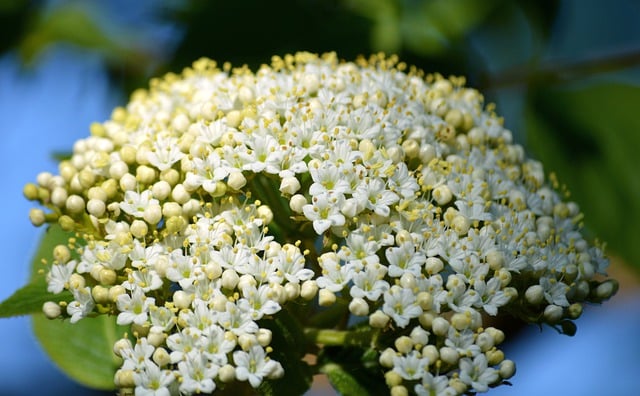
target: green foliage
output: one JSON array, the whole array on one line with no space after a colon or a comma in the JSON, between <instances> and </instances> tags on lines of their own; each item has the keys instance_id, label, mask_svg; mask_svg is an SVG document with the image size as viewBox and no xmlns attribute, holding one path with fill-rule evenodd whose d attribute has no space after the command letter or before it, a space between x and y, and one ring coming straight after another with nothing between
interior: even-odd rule
<instances>
[{"instance_id":1,"label":"green foliage","mask_svg":"<svg viewBox=\"0 0 640 396\"><path fill-rule=\"evenodd\" d=\"M71 301L73 296L68 292L64 292L57 295L47 292L45 281L30 283L18 290L0 304L0 318L33 314L41 312L43 304L48 301L60 302L61 301Z\"/></svg>"},{"instance_id":2,"label":"green foliage","mask_svg":"<svg viewBox=\"0 0 640 396\"><path fill-rule=\"evenodd\" d=\"M61 301L71 301L72 299L70 292L64 292L56 295L48 292L45 279L45 274L46 268L42 265L43 262L51 263L53 259L52 252L55 246L61 244L66 244L70 234L64 233L57 225L49 228L42 238L38 249L32 262L30 282L26 285L17 291L0 304L0 318L32 314L41 312L43 304L48 301L60 302Z\"/></svg>"},{"instance_id":3,"label":"green foliage","mask_svg":"<svg viewBox=\"0 0 640 396\"><path fill-rule=\"evenodd\" d=\"M113 352L113 344L124 334L125 329L116 325L114 316L103 316L92 318L86 318L74 324L66 320L50 320L40 314L33 316L32 326L37 339L40 344L51 359L64 373L79 383L92 388L107 390L115 389L114 376L116 370L122 364Z\"/></svg>"},{"instance_id":4,"label":"green foliage","mask_svg":"<svg viewBox=\"0 0 640 396\"><path fill-rule=\"evenodd\" d=\"M114 389L114 374L120 363L112 351L114 342L122 336L125 330L115 324L115 317L102 316L93 318L86 318L72 325L68 320L49 320L41 312L42 304L47 301L72 301L70 293L66 292L56 295L46 292L46 284L41 270L43 258L48 263L52 263L52 250L57 245L66 243L70 235L64 232L57 226L51 226L44 235L32 263L32 276L31 283L21 289L0 305L0 317L33 313L32 326L38 341L55 364L65 373L76 381L87 386L98 389Z\"/></svg>"},{"instance_id":5,"label":"green foliage","mask_svg":"<svg viewBox=\"0 0 640 396\"><path fill-rule=\"evenodd\" d=\"M493 0L480 2L471 0L426 1L378 0L373 1L363 0L345 0L346 4L355 12L369 19L373 22L371 34L371 46L376 50L394 53L407 49L421 56L437 55L449 49L454 42L458 40L480 23L501 0Z\"/></svg>"},{"instance_id":6,"label":"green foliage","mask_svg":"<svg viewBox=\"0 0 640 396\"><path fill-rule=\"evenodd\" d=\"M621 84L592 84L585 86L556 87L536 90L531 95L526 118L528 145L545 166L546 171L556 171L561 183L566 183L573 199L579 203L585 215L585 223L593 235L606 241L610 251L620 254L636 266L640 266L640 253L635 247L637 240L636 224L640 221L640 181L636 150L640 145L640 120L635 113L640 99L640 88Z\"/></svg>"},{"instance_id":7,"label":"green foliage","mask_svg":"<svg viewBox=\"0 0 640 396\"><path fill-rule=\"evenodd\" d=\"M137 48L135 41L130 39L133 32L114 24L108 29L101 24L96 14L91 12L91 8L83 7L81 3L69 2L47 11L39 11L30 17L28 27L18 44L19 52L26 63L31 63L36 60L38 55L54 44L64 43L100 53L106 60L115 65L126 65L130 68L143 68L150 60L150 51Z\"/></svg>"},{"instance_id":8,"label":"green foliage","mask_svg":"<svg viewBox=\"0 0 640 396\"><path fill-rule=\"evenodd\" d=\"M272 331L273 336L271 344L273 351L270 356L281 363L284 369L284 376L277 380L263 382L259 389L260 393L268 396L302 394L309 389L312 379L312 372L310 367L302 360L307 350L307 342L302 327L296 318L285 309L276 314L273 319L267 319L260 322L261 326Z\"/></svg>"}]
</instances>

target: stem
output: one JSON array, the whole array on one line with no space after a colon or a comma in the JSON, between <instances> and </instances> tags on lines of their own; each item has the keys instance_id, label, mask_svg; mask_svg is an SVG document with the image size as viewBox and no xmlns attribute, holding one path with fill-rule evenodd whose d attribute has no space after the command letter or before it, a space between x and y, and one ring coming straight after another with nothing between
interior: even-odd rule
<instances>
[{"instance_id":1,"label":"stem","mask_svg":"<svg viewBox=\"0 0 640 396\"><path fill-rule=\"evenodd\" d=\"M479 85L491 89L522 84L527 84L533 81L558 82L574 80L598 73L609 72L624 69L640 64L640 50L632 50L632 51L610 54L584 59L578 61L554 64L544 64L534 68L525 67L508 69L494 76L485 76L482 83Z\"/></svg>"},{"instance_id":2,"label":"stem","mask_svg":"<svg viewBox=\"0 0 640 396\"><path fill-rule=\"evenodd\" d=\"M307 339L311 342L315 344L321 344L327 346L341 346L345 345L348 336L350 332L344 330L322 329L309 328L305 328L304 333Z\"/></svg>"},{"instance_id":3,"label":"stem","mask_svg":"<svg viewBox=\"0 0 640 396\"><path fill-rule=\"evenodd\" d=\"M353 330L340 330L328 329L306 328L304 330L305 336L309 342L326 346L348 346L364 348L370 348L375 347L379 333L379 329L361 328Z\"/></svg>"}]
</instances>

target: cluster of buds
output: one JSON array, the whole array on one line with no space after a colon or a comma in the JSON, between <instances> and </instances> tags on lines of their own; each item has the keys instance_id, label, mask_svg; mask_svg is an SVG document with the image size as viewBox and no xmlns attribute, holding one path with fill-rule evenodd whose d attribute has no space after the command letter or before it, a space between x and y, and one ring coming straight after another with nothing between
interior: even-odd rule
<instances>
[{"instance_id":1,"label":"cluster of buds","mask_svg":"<svg viewBox=\"0 0 640 396\"><path fill-rule=\"evenodd\" d=\"M601 302L617 291L614 280L595 281L609 265L600 247L587 243L581 233L581 214L576 203L565 202L538 162L527 158L478 91L464 86L464 79L425 74L393 59L377 56L352 62L340 62L335 55L299 53L274 59L254 72L201 58L183 72L152 80L148 90L135 91L126 107L115 109L110 120L91 125L91 136L75 143L71 157L59 164L59 175L43 173L24 189L26 197L39 201L46 209L31 209L30 218L35 225L54 223L75 234L68 244L56 246L47 274L49 292L71 291L73 301L45 303L44 312L49 318L68 317L72 323L96 314L110 314L132 330L113 346L123 363L115 378L116 386L141 394L207 394L241 381L253 386L282 377L290 363L271 359L273 333L263 325L293 302L308 309L308 315L342 304L351 319L330 326L347 331L349 324L367 325L380 336L370 342L392 395L452 395L486 391L514 375L515 366L498 347L505 337L501 330L487 325L487 318L503 312L533 323L545 323L570 331L585 302Z\"/></svg>"}]
</instances>

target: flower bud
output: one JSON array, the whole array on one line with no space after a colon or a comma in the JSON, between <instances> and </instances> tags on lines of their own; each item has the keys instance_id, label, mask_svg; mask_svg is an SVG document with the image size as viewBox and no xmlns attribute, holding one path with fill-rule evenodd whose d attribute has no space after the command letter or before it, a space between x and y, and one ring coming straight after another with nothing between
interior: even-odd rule
<instances>
[{"instance_id":1,"label":"flower bud","mask_svg":"<svg viewBox=\"0 0 640 396\"><path fill-rule=\"evenodd\" d=\"M500 377L505 380L511 378L515 374L516 370L515 364L513 361L509 360L503 360L500 364L499 371Z\"/></svg>"},{"instance_id":2,"label":"flower bud","mask_svg":"<svg viewBox=\"0 0 640 396\"><path fill-rule=\"evenodd\" d=\"M173 293L173 302L177 309L186 309L190 307L193 299L193 295L189 294L182 290L179 290Z\"/></svg>"},{"instance_id":3,"label":"flower bud","mask_svg":"<svg viewBox=\"0 0 640 396\"><path fill-rule=\"evenodd\" d=\"M300 295L303 299L308 300L310 300L314 298L318 291L318 287L316 281L312 280L308 280L303 282L301 286Z\"/></svg>"},{"instance_id":4,"label":"flower bud","mask_svg":"<svg viewBox=\"0 0 640 396\"><path fill-rule=\"evenodd\" d=\"M242 172L234 171L229 174L229 175L227 179L227 185L233 190L238 191L244 187L246 185L247 181Z\"/></svg>"},{"instance_id":5,"label":"flower bud","mask_svg":"<svg viewBox=\"0 0 640 396\"><path fill-rule=\"evenodd\" d=\"M222 274L221 281L223 282L221 283L224 288L231 290L235 288L238 283L240 279L240 278L235 270L231 269L226 269Z\"/></svg>"},{"instance_id":6,"label":"flower bud","mask_svg":"<svg viewBox=\"0 0 640 396\"><path fill-rule=\"evenodd\" d=\"M90 199L87 203L87 212L92 215L96 217L100 217L105 213L106 207L105 202L100 200L94 199Z\"/></svg>"},{"instance_id":7,"label":"flower bud","mask_svg":"<svg viewBox=\"0 0 640 396\"><path fill-rule=\"evenodd\" d=\"M329 306L335 303L336 299L336 297L334 293L326 289L320 289L319 292L319 305L322 306Z\"/></svg>"},{"instance_id":8,"label":"flower bud","mask_svg":"<svg viewBox=\"0 0 640 396\"><path fill-rule=\"evenodd\" d=\"M533 305L537 305L541 303L544 299L544 288L540 285L531 285L525 292L525 298L529 304Z\"/></svg>"},{"instance_id":9,"label":"flower bud","mask_svg":"<svg viewBox=\"0 0 640 396\"><path fill-rule=\"evenodd\" d=\"M257 344L257 340L255 335L246 333L243 333L238 336L238 345L245 351L247 351L251 349L251 347Z\"/></svg>"},{"instance_id":10,"label":"flower bud","mask_svg":"<svg viewBox=\"0 0 640 396\"><path fill-rule=\"evenodd\" d=\"M487 361L490 366L494 366L501 363L504 359L504 352L498 349L494 348L486 352Z\"/></svg>"},{"instance_id":11,"label":"flower bud","mask_svg":"<svg viewBox=\"0 0 640 396\"><path fill-rule=\"evenodd\" d=\"M39 226L43 225L46 221L45 213L40 209L32 208L29 213L29 218L31 222L34 226Z\"/></svg>"},{"instance_id":12,"label":"flower bud","mask_svg":"<svg viewBox=\"0 0 640 396\"><path fill-rule=\"evenodd\" d=\"M158 347L164 343L166 339L166 334L160 329L156 327L151 327L147 336L148 343L156 347Z\"/></svg>"},{"instance_id":13,"label":"flower bud","mask_svg":"<svg viewBox=\"0 0 640 396\"><path fill-rule=\"evenodd\" d=\"M226 383L227 383L231 382L235 380L235 367L229 364L227 364L223 366L218 370L218 378L221 382Z\"/></svg>"},{"instance_id":14,"label":"flower bud","mask_svg":"<svg viewBox=\"0 0 640 396\"><path fill-rule=\"evenodd\" d=\"M380 354L379 361L380 365L383 367L389 368L393 367L394 363L393 362L394 359L397 355L396 351L391 348L387 348Z\"/></svg>"},{"instance_id":15,"label":"flower bud","mask_svg":"<svg viewBox=\"0 0 640 396\"><path fill-rule=\"evenodd\" d=\"M73 214L77 214L83 212L85 209L85 202L83 198L77 195L72 195L68 197L66 201L65 206L68 211Z\"/></svg>"},{"instance_id":16,"label":"flower bud","mask_svg":"<svg viewBox=\"0 0 640 396\"><path fill-rule=\"evenodd\" d=\"M64 245L58 245L54 248L53 252L53 256L56 261L61 264L67 263L70 259L71 257L71 253L68 247Z\"/></svg>"},{"instance_id":17,"label":"flower bud","mask_svg":"<svg viewBox=\"0 0 640 396\"><path fill-rule=\"evenodd\" d=\"M61 308L57 303L50 301L48 301L43 304L42 310L45 316L49 319L53 319L58 318L61 314Z\"/></svg>"},{"instance_id":18,"label":"flower bud","mask_svg":"<svg viewBox=\"0 0 640 396\"><path fill-rule=\"evenodd\" d=\"M379 310L370 315L369 318L369 323L371 327L376 328L384 328L388 325L390 318L390 317L383 312Z\"/></svg>"},{"instance_id":19,"label":"flower bud","mask_svg":"<svg viewBox=\"0 0 640 396\"><path fill-rule=\"evenodd\" d=\"M296 193L301 187L300 183L296 177L295 177L289 176L291 177L287 177L283 178L279 188L280 192L286 195L292 195Z\"/></svg>"},{"instance_id":20,"label":"flower bud","mask_svg":"<svg viewBox=\"0 0 640 396\"><path fill-rule=\"evenodd\" d=\"M285 284L284 288L285 294L287 300L293 300L297 298L300 294L301 287L298 283L294 283L288 282L290 283Z\"/></svg>"},{"instance_id":21,"label":"flower bud","mask_svg":"<svg viewBox=\"0 0 640 396\"><path fill-rule=\"evenodd\" d=\"M289 203L290 209L294 212L298 213L302 213L302 208L307 204L307 200L304 196L300 194L297 194L292 196Z\"/></svg>"},{"instance_id":22,"label":"flower bud","mask_svg":"<svg viewBox=\"0 0 640 396\"><path fill-rule=\"evenodd\" d=\"M390 393L391 396L408 396L408 391L406 387L401 385L396 385L391 388Z\"/></svg>"},{"instance_id":23,"label":"flower bud","mask_svg":"<svg viewBox=\"0 0 640 396\"><path fill-rule=\"evenodd\" d=\"M430 365L436 362L440 357L439 352L435 345L427 345L423 347L421 352L423 357L428 359Z\"/></svg>"},{"instance_id":24,"label":"flower bud","mask_svg":"<svg viewBox=\"0 0 640 396\"><path fill-rule=\"evenodd\" d=\"M429 332L418 326L414 327L410 334L410 338L414 343L422 346L428 344L429 336Z\"/></svg>"},{"instance_id":25,"label":"flower bud","mask_svg":"<svg viewBox=\"0 0 640 396\"><path fill-rule=\"evenodd\" d=\"M114 383L116 387L121 388L135 388L134 370L124 370L120 369L115 372L114 378Z\"/></svg>"},{"instance_id":26,"label":"flower bud","mask_svg":"<svg viewBox=\"0 0 640 396\"><path fill-rule=\"evenodd\" d=\"M154 352L152 356L153 361L160 367L163 367L171 363L171 359L169 353L164 348L160 347L154 351Z\"/></svg>"},{"instance_id":27,"label":"flower bud","mask_svg":"<svg viewBox=\"0 0 640 396\"><path fill-rule=\"evenodd\" d=\"M459 356L458 352L454 349L446 346L439 349L439 356L442 361L448 364L452 365L457 364L459 357Z\"/></svg>"},{"instance_id":28,"label":"flower bud","mask_svg":"<svg viewBox=\"0 0 640 396\"><path fill-rule=\"evenodd\" d=\"M432 195L434 199L438 205L443 206L449 203L453 196L451 191L447 185L441 185L433 189Z\"/></svg>"},{"instance_id":29,"label":"flower bud","mask_svg":"<svg viewBox=\"0 0 640 396\"><path fill-rule=\"evenodd\" d=\"M262 346L262 347L266 347L271 343L272 339L272 331L268 329L264 328L260 328L257 333L256 336L258 344Z\"/></svg>"},{"instance_id":30,"label":"flower bud","mask_svg":"<svg viewBox=\"0 0 640 396\"><path fill-rule=\"evenodd\" d=\"M117 302L119 296L125 294L126 290L123 286L119 285L116 285L110 288L109 289L109 298L113 303Z\"/></svg>"},{"instance_id":31,"label":"flower bud","mask_svg":"<svg viewBox=\"0 0 640 396\"><path fill-rule=\"evenodd\" d=\"M105 287L100 285L96 285L91 289L92 296L95 302L101 304L109 304L111 301L109 295L109 289Z\"/></svg>"},{"instance_id":32,"label":"flower bud","mask_svg":"<svg viewBox=\"0 0 640 396\"><path fill-rule=\"evenodd\" d=\"M551 305L546 306L543 313L544 319L547 323L552 324L558 323L562 319L563 315L563 311L562 307L553 304L549 304Z\"/></svg>"},{"instance_id":33,"label":"flower bud","mask_svg":"<svg viewBox=\"0 0 640 396\"><path fill-rule=\"evenodd\" d=\"M147 235L148 231L148 227L147 223L141 220L135 220L131 223L130 230L131 234L135 237L138 238L142 238Z\"/></svg>"},{"instance_id":34,"label":"flower bud","mask_svg":"<svg viewBox=\"0 0 640 396\"><path fill-rule=\"evenodd\" d=\"M406 336L400 336L394 341L394 345L397 351L401 353L402 354L408 354L413 349L414 345L414 343L410 337Z\"/></svg>"},{"instance_id":35,"label":"flower bud","mask_svg":"<svg viewBox=\"0 0 640 396\"><path fill-rule=\"evenodd\" d=\"M431 325L433 333L439 336L444 336L448 333L449 327L449 322L445 319L441 317L437 317L435 318L434 318Z\"/></svg>"},{"instance_id":36,"label":"flower bud","mask_svg":"<svg viewBox=\"0 0 640 396\"><path fill-rule=\"evenodd\" d=\"M391 387L399 385L402 383L402 378L399 374L392 370L388 371L384 374L386 385L390 387Z\"/></svg>"},{"instance_id":37,"label":"flower bud","mask_svg":"<svg viewBox=\"0 0 640 396\"><path fill-rule=\"evenodd\" d=\"M428 257L425 264L425 268L428 274L433 275L438 273L443 270L444 266L444 265L443 261L439 258L435 257Z\"/></svg>"}]
</instances>

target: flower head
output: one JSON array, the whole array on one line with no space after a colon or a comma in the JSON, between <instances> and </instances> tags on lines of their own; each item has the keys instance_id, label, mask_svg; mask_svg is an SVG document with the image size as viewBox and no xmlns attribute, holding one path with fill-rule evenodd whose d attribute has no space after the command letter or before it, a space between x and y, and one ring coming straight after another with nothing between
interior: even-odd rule
<instances>
[{"instance_id":1,"label":"flower head","mask_svg":"<svg viewBox=\"0 0 640 396\"><path fill-rule=\"evenodd\" d=\"M100 314L112 314L138 338L135 348L117 347L123 360L122 378L133 372L136 394L209 393L232 381L247 382L253 388L286 374L287 368L303 362L278 362L273 357L302 346L272 342L272 328L314 338L322 329L299 330L303 324L325 325L333 331L353 331L356 337L337 337L367 348L362 355L377 354L388 384L397 393L412 391L419 395L453 395L487 390L513 374L513 363L503 364L504 354L497 348L505 336L499 329L488 327L482 314L497 315L507 312L529 322L546 322L558 328L577 317L582 303L603 301L617 290L613 281L598 282L608 263L600 246L591 246L582 235L578 205L563 200L547 181L541 164L527 157L477 91L464 86L464 79L410 71L394 57L375 56L355 62L340 62L335 54L300 53L274 59L254 72L245 67L234 69L203 58L180 74L154 79L149 89L137 91L126 106L115 110L110 120L92 125L90 136L77 142L71 158L60 163L60 177L43 172L29 189L51 213L31 212L34 224L57 220L62 228L76 233L67 246L57 247L47 277L47 290L56 294L69 290L74 298L48 310L55 317L64 305L71 322ZM321 339L310 339L310 352L321 350Z\"/></svg>"}]
</instances>

